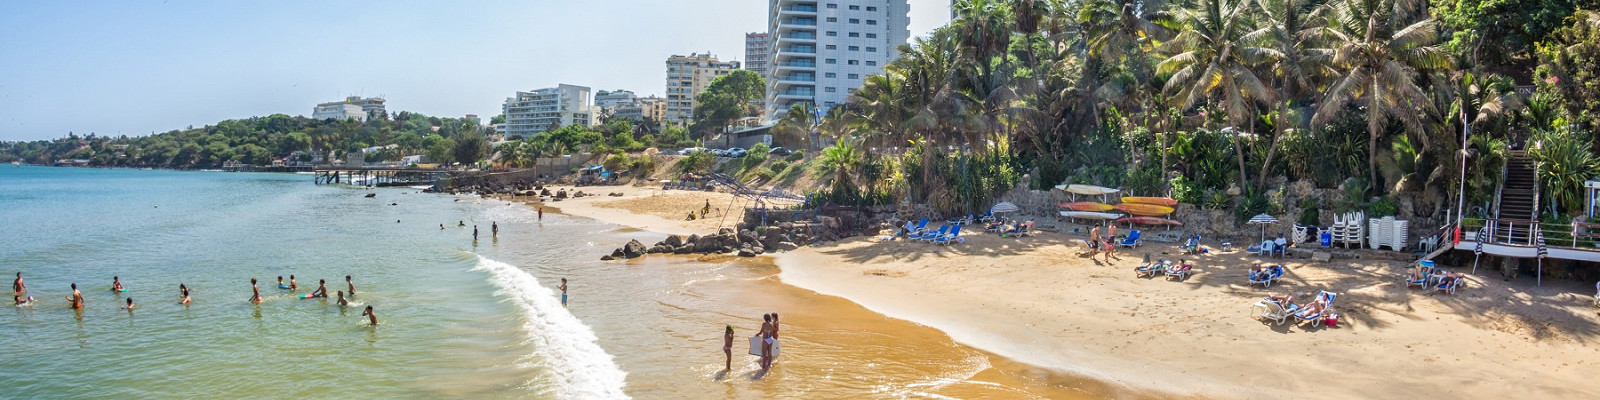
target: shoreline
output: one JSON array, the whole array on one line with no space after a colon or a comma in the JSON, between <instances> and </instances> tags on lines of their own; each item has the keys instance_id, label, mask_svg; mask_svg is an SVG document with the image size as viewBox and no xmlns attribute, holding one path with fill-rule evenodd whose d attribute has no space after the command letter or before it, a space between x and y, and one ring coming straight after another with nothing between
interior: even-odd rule
<instances>
[{"instance_id":1,"label":"shoreline","mask_svg":"<svg viewBox=\"0 0 1600 400\"><path fill-rule=\"evenodd\" d=\"M1255 258L1238 252L1186 257L1198 263L1196 275L1186 280L1135 279L1132 269L1146 252L1161 258L1181 259L1173 245L1148 244L1107 262L1079 257L1074 236L1052 233L1017 240L979 232L965 243L947 247L857 237L772 255L782 283L849 301L885 316L935 328L961 344L1016 362L1071 375L1109 393L1088 393L1103 397L1310 398L1396 398L1444 395L1451 398L1600 397L1600 388L1588 383L1587 372L1600 364L1587 358L1586 343L1600 338L1600 319L1577 281L1535 288L1530 281L1502 282L1485 275L1468 276L1468 286L1455 296L1402 287L1399 261L1346 260L1317 264L1295 259L1267 261L1290 267L1284 282L1267 289L1244 284L1244 271ZM1320 289L1341 293L1334 305L1341 315L1338 327L1278 326L1254 318L1249 304L1270 293L1298 292L1314 294ZM568 214L663 234L702 234L712 231L693 221L673 221L612 197L572 199L542 204ZM724 193L666 193L647 187L620 186L627 200L663 196L731 197Z\"/></svg>"}]
</instances>

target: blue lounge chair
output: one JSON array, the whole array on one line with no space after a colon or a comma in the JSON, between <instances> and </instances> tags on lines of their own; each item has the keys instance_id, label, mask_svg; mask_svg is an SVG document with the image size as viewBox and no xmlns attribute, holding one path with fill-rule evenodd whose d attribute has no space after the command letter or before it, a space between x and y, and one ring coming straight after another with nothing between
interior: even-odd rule
<instances>
[{"instance_id":1,"label":"blue lounge chair","mask_svg":"<svg viewBox=\"0 0 1600 400\"><path fill-rule=\"evenodd\" d=\"M984 222L988 222L992 221L995 217L993 211L991 210L986 212L986 213L979 217L979 221Z\"/></svg>"},{"instance_id":2,"label":"blue lounge chair","mask_svg":"<svg viewBox=\"0 0 1600 400\"><path fill-rule=\"evenodd\" d=\"M1465 277L1449 275L1441 279L1434 286L1434 291L1443 291L1451 295L1455 294L1457 288L1461 285Z\"/></svg>"},{"instance_id":3,"label":"blue lounge chair","mask_svg":"<svg viewBox=\"0 0 1600 400\"><path fill-rule=\"evenodd\" d=\"M1141 230L1132 230L1127 237L1117 244L1122 247L1136 248L1141 242Z\"/></svg>"},{"instance_id":4,"label":"blue lounge chair","mask_svg":"<svg viewBox=\"0 0 1600 400\"><path fill-rule=\"evenodd\" d=\"M951 225L941 225L937 231L932 231L916 237L914 238L915 240L932 242L931 241L946 234L950 229Z\"/></svg>"},{"instance_id":5,"label":"blue lounge chair","mask_svg":"<svg viewBox=\"0 0 1600 400\"><path fill-rule=\"evenodd\" d=\"M1169 262L1166 260L1162 259L1151 262L1147 261L1136 268L1136 277L1143 277L1148 276L1152 278L1158 274L1164 273Z\"/></svg>"},{"instance_id":6,"label":"blue lounge chair","mask_svg":"<svg viewBox=\"0 0 1600 400\"><path fill-rule=\"evenodd\" d=\"M1264 287L1269 287L1275 281L1279 280L1285 273L1284 267L1280 265L1275 265L1266 267L1266 276L1250 276L1249 280L1251 284L1259 283L1264 285Z\"/></svg>"},{"instance_id":7,"label":"blue lounge chair","mask_svg":"<svg viewBox=\"0 0 1600 400\"><path fill-rule=\"evenodd\" d=\"M926 226L929 221L927 218L923 218L910 232L909 236L914 237L918 235L926 233Z\"/></svg>"},{"instance_id":8,"label":"blue lounge chair","mask_svg":"<svg viewBox=\"0 0 1600 400\"><path fill-rule=\"evenodd\" d=\"M1332 311L1332 304L1337 295L1336 293L1321 291L1313 302L1324 301L1326 306L1321 309L1314 312L1311 310L1309 305L1299 308L1300 312L1292 314L1303 323L1308 321L1312 322L1313 328L1323 323L1325 315Z\"/></svg>"},{"instance_id":9,"label":"blue lounge chair","mask_svg":"<svg viewBox=\"0 0 1600 400\"><path fill-rule=\"evenodd\" d=\"M956 225L951 228L949 233L933 240L933 243L942 245L946 245L958 241L964 241L964 238L958 237L962 227L961 225Z\"/></svg>"},{"instance_id":10,"label":"blue lounge chair","mask_svg":"<svg viewBox=\"0 0 1600 400\"><path fill-rule=\"evenodd\" d=\"M1429 278L1432 272L1432 268L1420 265L1405 279L1406 287L1417 286L1426 288L1430 285Z\"/></svg>"}]
</instances>

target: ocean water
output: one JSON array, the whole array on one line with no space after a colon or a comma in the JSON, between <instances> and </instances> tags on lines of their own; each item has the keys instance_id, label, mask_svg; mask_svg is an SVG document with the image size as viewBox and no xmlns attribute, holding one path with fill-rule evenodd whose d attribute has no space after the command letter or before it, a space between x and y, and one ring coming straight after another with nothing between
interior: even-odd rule
<instances>
[{"instance_id":1,"label":"ocean water","mask_svg":"<svg viewBox=\"0 0 1600 400\"><path fill-rule=\"evenodd\" d=\"M772 264L739 259L657 256L623 262L600 262L597 257L633 238L651 244L662 236L548 212L541 222L528 206L475 197L423 194L408 188L367 189L314 184L307 175L0 166L0 276L22 272L34 304L0 310L0 351L7 353L0 375L0 398L150 398L160 396L215 398L278 398L333 395L366 398L999 398L1094 398L1107 396L1096 384L1013 362L955 343L937 330L875 314L847 301L781 284ZM783 315L784 355L771 371L762 372L742 350L767 311ZM329 300L297 298L326 280L330 292L345 289L345 275L352 276L359 294L350 308ZM731 370L721 350L724 325L737 331ZM85 295L86 309L73 311L65 298L74 282ZM569 278L571 304L564 308L554 287L562 277ZM250 278L257 278L265 303L250 304ZM275 279L293 274L299 291L278 290ZM178 306L178 284L190 286L194 303ZM369 304L382 322L371 327L360 313ZM115 275L129 288L121 294L108 290ZM133 312L118 309L131 296L138 306Z\"/></svg>"}]
</instances>

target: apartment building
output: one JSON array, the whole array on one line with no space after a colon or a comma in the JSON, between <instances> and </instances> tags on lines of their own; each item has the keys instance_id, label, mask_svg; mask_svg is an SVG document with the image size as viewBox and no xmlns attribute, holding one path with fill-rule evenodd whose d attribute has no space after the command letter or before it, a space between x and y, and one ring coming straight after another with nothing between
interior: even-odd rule
<instances>
[{"instance_id":1,"label":"apartment building","mask_svg":"<svg viewBox=\"0 0 1600 400\"><path fill-rule=\"evenodd\" d=\"M614 117L631 118L637 120L641 120L648 119L659 122L663 121L666 116L666 99L659 97L651 96L649 97L639 98L632 103L617 106L614 110Z\"/></svg>"},{"instance_id":2,"label":"apartment building","mask_svg":"<svg viewBox=\"0 0 1600 400\"><path fill-rule=\"evenodd\" d=\"M769 0L769 37L771 41L766 106L768 119L778 119L795 104L806 104L825 109L846 103L850 95L861 86L866 76L883 73L883 67L898 56L897 47L909 39L909 5L907 0Z\"/></svg>"},{"instance_id":3,"label":"apartment building","mask_svg":"<svg viewBox=\"0 0 1600 400\"><path fill-rule=\"evenodd\" d=\"M770 56L770 47L769 34L764 32L745 33L745 54L744 69L753 71L760 75L765 79L768 73L768 63L767 61Z\"/></svg>"},{"instance_id":4,"label":"apartment building","mask_svg":"<svg viewBox=\"0 0 1600 400\"><path fill-rule=\"evenodd\" d=\"M706 89L714 79L740 68L740 63L736 61L721 62L712 54L691 53L689 56L673 55L666 62L667 73L666 84L666 109L665 122L687 125L691 122L694 107L697 103L695 97Z\"/></svg>"},{"instance_id":5,"label":"apartment building","mask_svg":"<svg viewBox=\"0 0 1600 400\"><path fill-rule=\"evenodd\" d=\"M363 98L359 96L350 96L341 101L329 102L316 104L311 118L320 120L329 118L342 120L348 118L354 118L363 122L369 119L384 118L386 113L385 99L376 97L370 98Z\"/></svg>"},{"instance_id":6,"label":"apartment building","mask_svg":"<svg viewBox=\"0 0 1600 400\"><path fill-rule=\"evenodd\" d=\"M556 87L524 92L518 91L514 97L507 98L503 105L503 112L506 117L503 133L507 135L530 136L569 125L591 126L595 125L598 112L591 104L590 87L561 84Z\"/></svg>"},{"instance_id":7,"label":"apartment building","mask_svg":"<svg viewBox=\"0 0 1600 400\"><path fill-rule=\"evenodd\" d=\"M634 92L626 90L616 90L612 91L600 90L594 97L594 105L601 109L611 109L618 106L634 103L638 98Z\"/></svg>"}]
</instances>

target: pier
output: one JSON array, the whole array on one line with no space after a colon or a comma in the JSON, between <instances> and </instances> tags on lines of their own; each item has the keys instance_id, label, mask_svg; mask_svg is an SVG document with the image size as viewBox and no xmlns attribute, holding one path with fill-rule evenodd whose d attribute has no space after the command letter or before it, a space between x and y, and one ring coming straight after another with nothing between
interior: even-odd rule
<instances>
[{"instance_id":1,"label":"pier","mask_svg":"<svg viewBox=\"0 0 1600 400\"><path fill-rule=\"evenodd\" d=\"M344 184L356 186L375 187L424 185L433 185L436 180L451 177L451 171L439 170L427 170L403 168L367 167L319 167L314 170L315 176L314 184Z\"/></svg>"}]
</instances>

